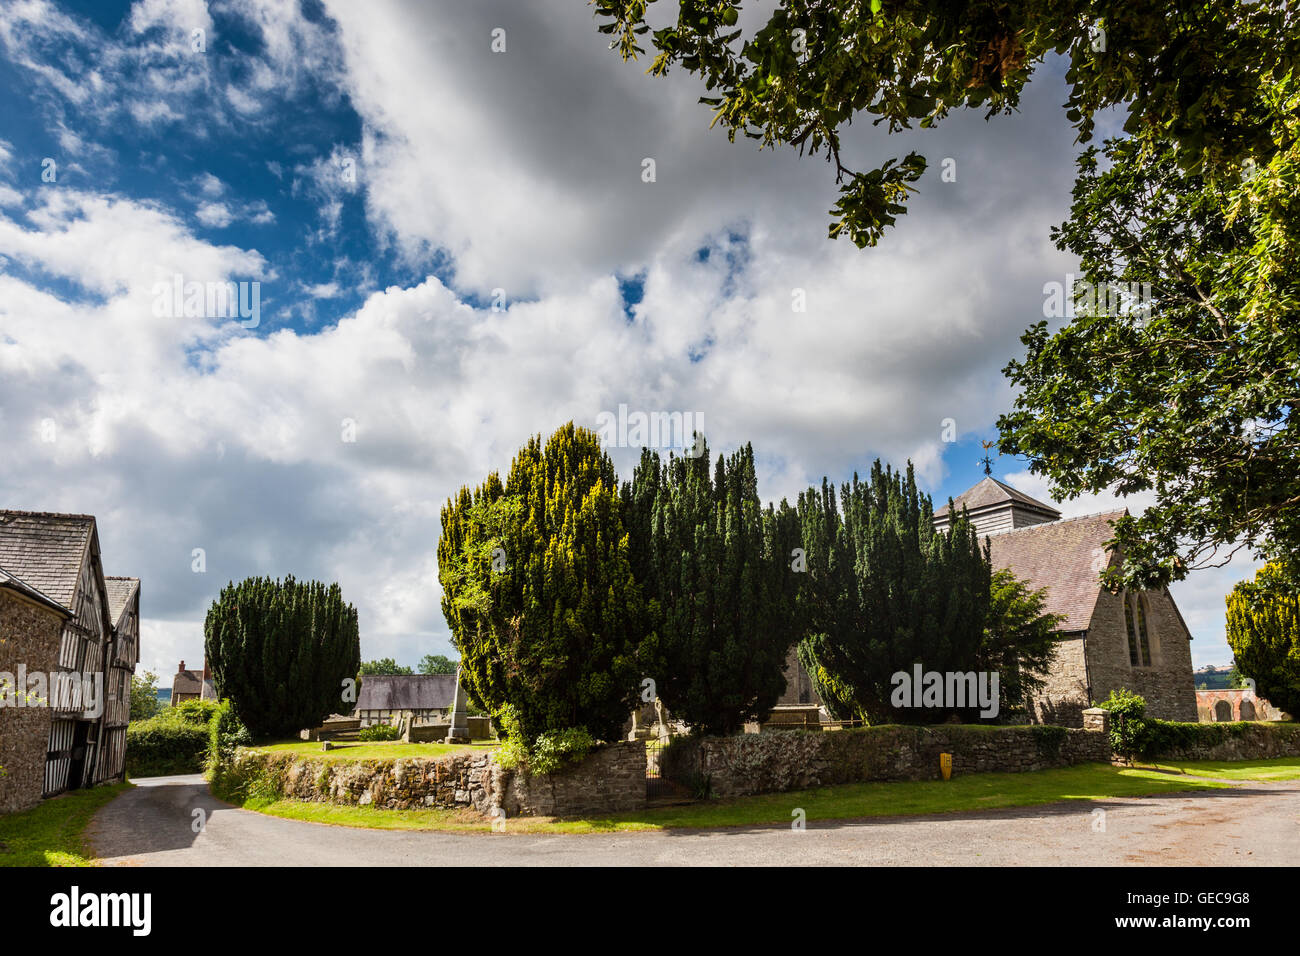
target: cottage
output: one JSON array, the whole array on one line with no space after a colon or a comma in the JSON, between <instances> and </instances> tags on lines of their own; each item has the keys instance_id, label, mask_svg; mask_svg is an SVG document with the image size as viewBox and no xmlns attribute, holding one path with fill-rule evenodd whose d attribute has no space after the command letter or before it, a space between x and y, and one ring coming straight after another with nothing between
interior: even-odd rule
<instances>
[{"instance_id":1,"label":"cottage","mask_svg":"<svg viewBox=\"0 0 1300 956\"><path fill-rule=\"evenodd\" d=\"M131 676L138 658L139 580L104 576L94 516L0 510L0 702L0 768L0 813L23 809L59 792L123 778Z\"/></svg>"},{"instance_id":2,"label":"cottage","mask_svg":"<svg viewBox=\"0 0 1300 956\"><path fill-rule=\"evenodd\" d=\"M378 724L391 724L400 717L430 718L448 716L455 700L457 678L455 674L437 674L433 675L364 675L361 679L361 686L354 715L361 720L362 727Z\"/></svg>"},{"instance_id":3,"label":"cottage","mask_svg":"<svg viewBox=\"0 0 1300 956\"><path fill-rule=\"evenodd\" d=\"M214 684L206 664L199 670L186 669L184 660L181 660L173 680L171 702L174 706L189 700L217 700Z\"/></svg>"}]
</instances>

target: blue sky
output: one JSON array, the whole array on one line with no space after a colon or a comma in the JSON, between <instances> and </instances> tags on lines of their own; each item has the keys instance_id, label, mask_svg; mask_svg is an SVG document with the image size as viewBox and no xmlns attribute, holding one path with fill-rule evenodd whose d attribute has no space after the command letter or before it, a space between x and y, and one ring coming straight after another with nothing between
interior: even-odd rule
<instances>
[{"instance_id":1,"label":"blue sky","mask_svg":"<svg viewBox=\"0 0 1300 956\"><path fill-rule=\"evenodd\" d=\"M1076 146L1059 107L1065 96L1059 63L1043 68L1015 117L954 116L936 130L889 137L860 123L848 135L845 154L862 167L918 147L932 162L909 213L876 250L825 239L834 176L823 161L726 142L686 75L654 80L608 51L583 3L273 3L260 0L138 0L133 4L4 0L0 25L0 309L0 428L12 439L0 465L4 507L96 513L108 572L143 577L144 663L163 674L202 657L202 614L223 583L257 573L338 580L361 613L364 657L448 653L433 560L442 502L508 460L529 435L618 408L698 413L715 451L753 441L766 497L792 496L824 474L841 481L879 457L899 465L912 459L924 487L940 501L982 478L982 448L1012 397L1000 369L1020 353L1019 334L1042 315L1044 283L1063 281L1074 264L1050 245L1047 231L1067 215ZM1222 634L1223 594L1254 565L1243 559L1175 586L1199 664L1228 661ZM208 285L258 282L261 310L256 328L222 316L158 315L158 289L177 278ZM1041 498L1050 489L1005 457L994 474ZM1061 506L1072 515L1116 506L1105 497ZM614 449L616 465L627 474L637 449ZM956 161L956 182L939 180L943 158ZM941 438L950 417L959 440Z\"/></svg>"}]
</instances>

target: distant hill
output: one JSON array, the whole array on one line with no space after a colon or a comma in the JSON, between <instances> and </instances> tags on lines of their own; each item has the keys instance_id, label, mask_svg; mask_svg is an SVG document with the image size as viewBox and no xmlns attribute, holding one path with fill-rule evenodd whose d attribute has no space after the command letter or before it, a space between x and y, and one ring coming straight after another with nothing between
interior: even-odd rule
<instances>
[{"instance_id":1,"label":"distant hill","mask_svg":"<svg viewBox=\"0 0 1300 956\"><path fill-rule=\"evenodd\" d=\"M165 688L156 688L156 696L160 704L169 705L171 701L171 695L172 691L170 687Z\"/></svg>"},{"instance_id":2,"label":"distant hill","mask_svg":"<svg viewBox=\"0 0 1300 956\"><path fill-rule=\"evenodd\" d=\"M1224 689L1230 689L1233 685L1231 667L1216 667L1211 665L1194 672L1194 688L1199 689L1217 690Z\"/></svg>"}]
</instances>

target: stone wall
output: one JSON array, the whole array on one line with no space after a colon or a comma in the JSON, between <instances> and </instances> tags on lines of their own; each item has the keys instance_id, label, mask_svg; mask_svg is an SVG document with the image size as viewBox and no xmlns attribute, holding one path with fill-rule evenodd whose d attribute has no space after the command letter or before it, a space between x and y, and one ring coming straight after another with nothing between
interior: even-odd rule
<instances>
[{"instance_id":1,"label":"stone wall","mask_svg":"<svg viewBox=\"0 0 1300 956\"><path fill-rule=\"evenodd\" d=\"M1102 590L1086 638L1089 673L1094 701L1104 701L1112 690L1125 688L1146 698L1148 717L1174 721L1197 721L1197 713L1189 635L1167 591L1145 591L1148 630L1153 664L1148 667L1134 667L1131 663L1123 596Z\"/></svg>"},{"instance_id":2,"label":"stone wall","mask_svg":"<svg viewBox=\"0 0 1300 956\"><path fill-rule=\"evenodd\" d=\"M44 786L44 775L51 725L51 711L46 707L0 707L0 765L5 771L0 777L0 814L28 808L40 802ZM19 665L25 665L27 673L56 671L62 620L56 613L13 595L8 590L0 590L0 672L12 673L16 685Z\"/></svg>"},{"instance_id":3,"label":"stone wall","mask_svg":"<svg viewBox=\"0 0 1300 956\"><path fill-rule=\"evenodd\" d=\"M1082 634L1066 635L1056 646L1053 661L1043 677L1044 687L1030 699L1029 706L1031 717L1037 723L1071 727L1083 726L1082 711L1089 706L1088 693L1088 675L1084 652L1085 642Z\"/></svg>"},{"instance_id":4,"label":"stone wall","mask_svg":"<svg viewBox=\"0 0 1300 956\"><path fill-rule=\"evenodd\" d=\"M684 739L674 742L660 759L665 777L690 787L701 774L707 776L713 793L720 798L854 782L938 779L941 775L939 754L952 754L952 775L999 771L1022 772L1089 762L1109 762L1111 753L1107 734L1097 731L1040 726L999 727L964 725L938 725L934 727L883 726L828 732L782 731L722 738Z\"/></svg>"},{"instance_id":5,"label":"stone wall","mask_svg":"<svg viewBox=\"0 0 1300 956\"><path fill-rule=\"evenodd\" d=\"M300 800L393 809L468 809L487 814L500 807L507 817L540 815L555 816L602 813L643 808L646 801L646 755L643 741L598 747L584 762L552 775L531 776L499 766L489 749L463 750L438 758L415 757L372 760L329 760L294 754L241 748L223 768L218 789L278 796Z\"/></svg>"},{"instance_id":6,"label":"stone wall","mask_svg":"<svg viewBox=\"0 0 1300 956\"><path fill-rule=\"evenodd\" d=\"M519 773L509 774L505 781L506 788L500 802L508 817L584 815L641 809L646 805L646 749L643 740L612 744L599 748L581 763L552 774L535 776Z\"/></svg>"}]
</instances>

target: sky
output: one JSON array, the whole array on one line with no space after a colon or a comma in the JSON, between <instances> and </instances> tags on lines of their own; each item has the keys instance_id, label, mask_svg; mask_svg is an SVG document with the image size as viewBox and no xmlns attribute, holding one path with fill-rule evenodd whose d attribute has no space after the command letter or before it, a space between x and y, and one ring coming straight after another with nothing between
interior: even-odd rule
<instances>
[{"instance_id":1,"label":"sky","mask_svg":"<svg viewBox=\"0 0 1300 956\"><path fill-rule=\"evenodd\" d=\"M441 611L435 554L444 502L509 463L523 442L572 421L595 429L604 412L692 414L716 454L753 442L765 500L793 499L807 485L867 471L875 458L914 469L938 504L984 477L980 458L1015 396L1000 370L1024 353L1018 337L1044 314L1045 285L1065 282L1077 263L1050 243L1050 228L1067 218L1077 145L1064 115L1063 64L1045 63L1013 116L953 115L936 129L891 135L860 121L845 135L844 162L861 170L916 148L931 162L905 217L871 250L827 239L835 176L822 158L728 142L686 73L653 78L609 49L585 2L177 0L62 3L0 0L0 353L0 508L95 514L107 573L142 578L142 666L163 676L202 660L204 613L225 584L255 575L336 581L359 611L363 659L453 653ZM1223 596L1258 565L1241 553L1227 567L1196 572L1171 588L1193 635L1194 664L1228 664ZM993 475L1044 501L1052 489L1019 458L997 457ZM1057 504L1067 516L1147 504L1100 495ZM609 448L621 476L629 476L639 448Z\"/></svg>"}]
</instances>

